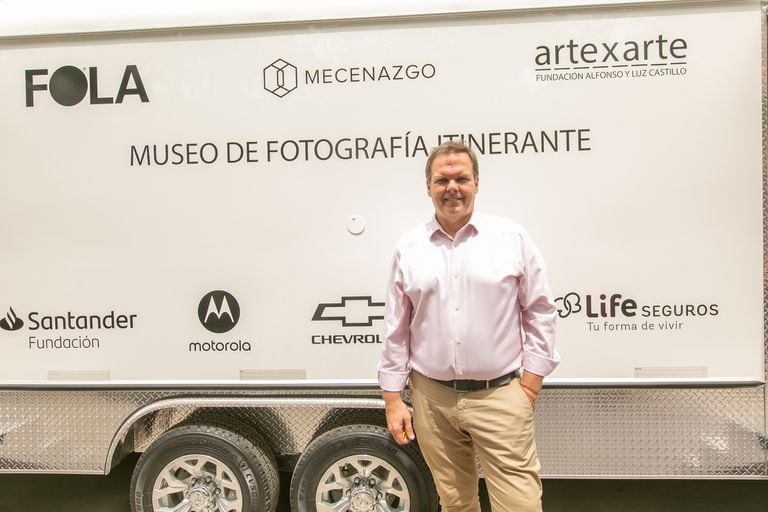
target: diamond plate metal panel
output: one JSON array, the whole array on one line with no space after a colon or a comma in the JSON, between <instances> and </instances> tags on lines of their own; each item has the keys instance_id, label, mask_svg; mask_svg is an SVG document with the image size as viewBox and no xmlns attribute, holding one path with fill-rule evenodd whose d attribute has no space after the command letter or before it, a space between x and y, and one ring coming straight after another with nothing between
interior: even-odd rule
<instances>
[{"instance_id":1,"label":"diamond plate metal panel","mask_svg":"<svg viewBox=\"0 0 768 512\"><path fill-rule=\"evenodd\" d=\"M763 446L765 431L763 387L722 389L545 389L537 407L537 435L544 476L577 476L614 477L664 476L687 477L766 476L766 467ZM128 417L145 407L159 406L162 400L174 400L178 405L162 407L135 424L136 449L141 450L171 426L212 410L256 424L278 454L299 454L316 434L341 422L376 421L361 417L362 406L349 411L319 403L331 396L351 405L365 403L365 398L378 399L378 391L367 389L340 396L332 390L300 393L296 391L199 391L192 398L189 391L1 391L0 399L0 471L101 472L108 470L107 455L114 437ZM296 400L295 405L253 407L251 400Z\"/></svg>"},{"instance_id":2,"label":"diamond plate metal panel","mask_svg":"<svg viewBox=\"0 0 768 512\"><path fill-rule=\"evenodd\" d=\"M764 395L762 387L751 389L595 389L545 390L537 407L537 441L545 476L638 477L648 476L659 477L746 476L765 475L766 469L762 441L764 437Z\"/></svg>"},{"instance_id":3,"label":"diamond plate metal panel","mask_svg":"<svg viewBox=\"0 0 768 512\"><path fill-rule=\"evenodd\" d=\"M43 390L0 390L0 472L58 472L101 473L110 470L110 450L128 434L133 435L134 449L141 451L166 430L182 422L195 419L195 413L214 410L226 416L238 418L257 426L277 453L299 453L340 406L363 408L379 403L379 391L372 388L341 392L333 389L299 390L225 390L89 391L72 389L59 391ZM160 407L145 417L139 413L144 409L155 407L167 400L174 400L174 404ZM266 407L254 404L254 400L278 402L292 404ZM335 406L323 405L332 399Z\"/></svg>"}]
</instances>

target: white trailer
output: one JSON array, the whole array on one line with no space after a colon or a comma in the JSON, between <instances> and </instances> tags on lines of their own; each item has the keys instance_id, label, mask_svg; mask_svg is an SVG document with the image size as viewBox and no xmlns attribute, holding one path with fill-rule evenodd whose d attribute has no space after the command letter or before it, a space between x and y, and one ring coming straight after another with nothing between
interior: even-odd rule
<instances>
[{"instance_id":1,"label":"white trailer","mask_svg":"<svg viewBox=\"0 0 768 512\"><path fill-rule=\"evenodd\" d=\"M129 453L143 453L134 473L130 498L133 511L222 511L275 510L279 471L292 471L291 499L293 510L436 510L436 494L416 446L398 447L389 440L376 380L385 284L394 243L401 233L432 214L422 175L428 149L447 139L464 138L480 155L479 209L517 220L529 230L547 259L559 309L558 346L564 362L548 380L537 407L537 437L545 478L767 478L764 303L765 9L761 1L534 1L314 3L296 0L269 3L227 2L37 3L0 1L0 241L0 472L106 474Z\"/></svg>"}]
</instances>

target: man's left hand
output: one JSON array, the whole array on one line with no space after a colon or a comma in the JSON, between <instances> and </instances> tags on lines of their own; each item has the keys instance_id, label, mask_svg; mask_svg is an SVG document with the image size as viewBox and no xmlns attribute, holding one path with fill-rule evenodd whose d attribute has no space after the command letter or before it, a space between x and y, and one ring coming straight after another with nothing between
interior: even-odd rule
<instances>
[{"instance_id":1,"label":"man's left hand","mask_svg":"<svg viewBox=\"0 0 768 512\"><path fill-rule=\"evenodd\" d=\"M524 371L520 383L521 387L527 396L533 407L535 407L535 404L542 387L543 377L526 371Z\"/></svg>"}]
</instances>

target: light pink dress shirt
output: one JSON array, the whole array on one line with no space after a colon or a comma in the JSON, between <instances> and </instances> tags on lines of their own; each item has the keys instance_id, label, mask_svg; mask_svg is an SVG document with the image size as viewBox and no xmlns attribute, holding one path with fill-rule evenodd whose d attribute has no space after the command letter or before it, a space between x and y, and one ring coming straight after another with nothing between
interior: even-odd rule
<instances>
[{"instance_id":1,"label":"light pink dress shirt","mask_svg":"<svg viewBox=\"0 0 768 512\"><path fill-rule=\"evenodd\" d=\"M442 380L463 379L487 380L501 376L522 367L534 374L545 376L552 372L560 360L555 348L554 331L556 312L541 255L523 228L510 220L475 212L468 223L452 238L444 232L435 218L405 234L398 243L392 263L392 274L387 293L384 321L384 348L378 367L379 384L384 391L402 391L411 369L429 377Z\"/></svg>"}]
</instances>

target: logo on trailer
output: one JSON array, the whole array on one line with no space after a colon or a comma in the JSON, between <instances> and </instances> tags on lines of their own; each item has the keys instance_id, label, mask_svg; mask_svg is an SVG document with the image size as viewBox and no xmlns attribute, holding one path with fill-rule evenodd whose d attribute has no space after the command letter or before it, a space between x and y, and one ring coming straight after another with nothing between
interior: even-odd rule
<instances>
[{"instance_id":1,"label":"logo on trailer","mask_svg":"<svg viewBox=\"0 0 768 512\"><path fill-rule=\"evenodd\" d=\"M719 304L713 303L645 303L619 293L581 294L574 292L570 292L554 300L559 318L566 318L583 313L587 318L596 318L605 319L643 317L651 318L660 317L694 317L717 316L719 312Z\"/></svg>"},{"instance_id":2,"label":"logo on trailer","mask_svg":"<svg viewBox=\"0 0 768 512\"><path fill-rule=\"evenodd\" d=\"M296 89L298 84L298 77L297 68L293 65L281 59L278 59L263 69L264 79L264 89L273 94L281 98Z\"/></svg>"},{"instance_id":3,"label":"logo on trailer","mask_svg":"<svg viewBox=\"0 0 768 512\"><path fill-rule=\"evenodd\" d=\"M230 331L238 322L240 315L240 308L238 303L233 295L225 291L220 290L216 290L208 293L200 300L198 308L198 316L201 323L207 330L216 333L224 333Z\"/></svg>"},{"instance_id":4,"label":"logo on trailer","mask_svg":"<svg viewBox=\"0 0 768 512\"><path fill-rule=\"evenodd\" d=\"M351 66L345 66L308 69L302 69L303 78L299 76L298 67L280 58L263 68L263 87L268 92L282 98L297 88L301 79L303 86L320 86L335 85L348 86L358 84L362 85L380 82L401 82L405 83L410 81L435 78L437 72L436 65L429 63L388 63L384 64L370 63L362 65L358 63Z\"/></svg>"},{"instance_id":5,"label":"logo on trailer","mask_svg":"<svg viewBox=\"0 0 768 512\"><path fill-rule=\"evenodd\" d=\"M688 43L685 38L659 34L646 39L623 40L585 41L572 38L566 41L552 42L536 46L534 60L536 82L592 80L674 76L687 75Z\"/></svg>"},{"instance_id":6,"label":"logo on trailer","mask_svg":"<svg viewBox=\"0 0 768 512\"><path fill-rule=\"evenodd\" d=\"M29 69L25 71L26 97L26 107L33 107L37 91L48 91L53 100L60 105L69 107L81 103L88 94L90 104L122 104L126 96L137 95L142 103L150 102L137 65L129 65L125 67L120 84L114 97L101 95L99 91L99 71L97 67L89 67L86 74L83 69L74 66L68 65L59 68L52 73L46 84L44 77L48 77L49 69Z\"/></svg>"},{"instance_id":7,"label":"logo on trailer","mask_svg":"<svg viewBox=\"0 0 768 512\"><path fill-rule=\"evenodd\" d=\"M580 312L582 308L580 295L574 292L570 292L563 296L555 299L555 303L559 318L566 318L572 314Z\"/></svg>"},{"instance_id":8,"label":"logo on trailer","mask_svg":"<svg viewBox=\"0 0 768 512\"><path fill-rule=\"evenodd\" d=\"M9 311L4 318L0 319L0 326L3 330L12 331L18 330L25 324L15 313L12 307L9 307Z\"/></svg>"},{"instance_id":9,"label":"logo on trailer","mask_svg":"<svg viewBox=\"0 0 768 512\"><path fill-rule=\"evenodd\" d=\"M386 305L382 302L373 302L372 297L368 296L343 296L340 303L322 303L318 305L312 318L313 321L341 321L343 327L369 327L373 325L373 320L381 320L384 318L381 309Z\"/></svg>"}]
</instances>

